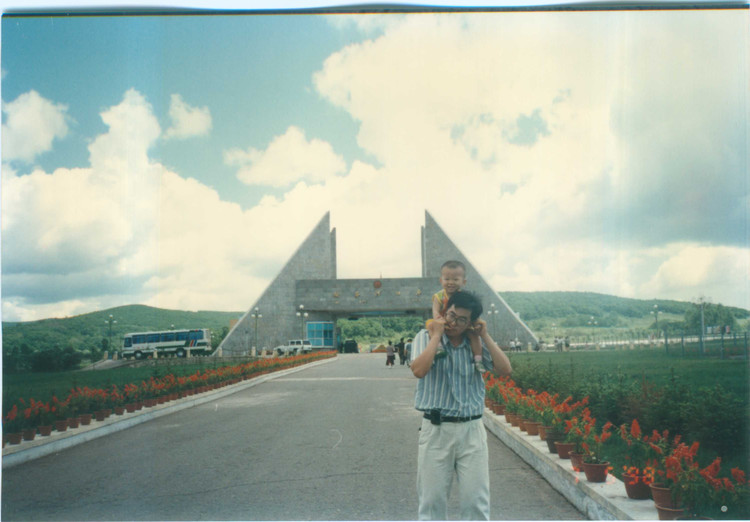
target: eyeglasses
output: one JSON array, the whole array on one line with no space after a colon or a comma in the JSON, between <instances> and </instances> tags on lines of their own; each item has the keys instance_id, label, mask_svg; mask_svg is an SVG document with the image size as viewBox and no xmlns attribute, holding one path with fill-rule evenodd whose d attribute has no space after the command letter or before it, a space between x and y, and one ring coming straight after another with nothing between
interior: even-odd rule
<instances>
[{"instance_id":1,"label":"eyeglasses","mask_svg":"<svg viewBox=\"0 0 750 522\"><path fill-rule=\"evenodd\" d=\"M458 316L454 311L450 311L446 314L446 318L449 322L454 323L459 326L465 326L469 324L469 318L462 316Z\"/></svg>"}]
</instances>

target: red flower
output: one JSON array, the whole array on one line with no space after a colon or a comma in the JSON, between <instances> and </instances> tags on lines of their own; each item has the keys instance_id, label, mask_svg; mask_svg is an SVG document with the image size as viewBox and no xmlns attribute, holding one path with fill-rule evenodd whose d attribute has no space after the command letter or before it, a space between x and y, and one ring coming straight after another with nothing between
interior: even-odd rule
<instances>
[{"instance_id":1,"label":"red flower","mask_svg":"<svg viewBox=\"0 0 750 522\"><path fill-rule=\"evenodd\" d=\"M631 426L630 432L631 436L632 437L636 439L640 439L641 435L641 430L638 422L637 419L633 419Z\"/></svg>"},{"instance_id":2,"label":"red flower","mask_svg":"<svg viewBox=\"0 0 750 522\"><path fill-rule=\"evenodd\" d=\"M746 483L746 479L744 471L738 468L732 468L731 470L731 474L734 480L740 484L744 485Z\"/></svg>"}]
</instances>

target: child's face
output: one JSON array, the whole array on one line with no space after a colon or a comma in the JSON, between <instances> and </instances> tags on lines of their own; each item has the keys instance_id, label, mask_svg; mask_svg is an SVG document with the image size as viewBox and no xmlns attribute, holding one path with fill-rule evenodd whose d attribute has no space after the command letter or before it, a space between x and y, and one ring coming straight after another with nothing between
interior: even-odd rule
<instances>
[{"instance_id":1,"label":"child's face","mask_svg":"<svg viewBox=\"0 0 750 522\"><path fill-rule=\"evenodd\" d=\"M450 295L460 290L466 283L464 271L462 268L452 268L444 267L441 271L440 283L443 288Z\"/></svg>"}]
</instances>

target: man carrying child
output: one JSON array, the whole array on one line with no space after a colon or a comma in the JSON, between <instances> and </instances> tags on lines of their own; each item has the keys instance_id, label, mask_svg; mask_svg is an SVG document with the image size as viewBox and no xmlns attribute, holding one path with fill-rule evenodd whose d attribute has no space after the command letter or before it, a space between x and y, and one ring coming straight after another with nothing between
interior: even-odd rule
<instances>
[{"instance_id":1,"label":"man carrying child","mask_svg":"<svg viewBox=\"0 0 750 522\"><path fill-rule=\"evenodd\" d=\"M418 454L417 487L420 520L446 519L448 498L454 472L458 478L461 518L467 520L490 520L490 507L488 456L486 433L481 417L484 407L484 384L482 376L476 369L472 345L477 344L481 349L481 363L499 375L509 375L511 371L510 361L488 334L486 323L479 318L482 312L482 304L474 294L459 290L457 284L445 284L443 289L452 291L441 316L429 322L428 329L419 332L412 343L411 370L419 380L415 396L415 406L424 416L420 430ZM442 346L442 357L436 356Z\"/></svg>"}]
</instances>

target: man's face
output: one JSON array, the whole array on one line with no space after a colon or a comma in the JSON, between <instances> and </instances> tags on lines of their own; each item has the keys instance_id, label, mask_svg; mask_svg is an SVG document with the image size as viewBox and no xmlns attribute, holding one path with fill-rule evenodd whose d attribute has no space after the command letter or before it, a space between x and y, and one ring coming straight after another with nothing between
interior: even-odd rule
<instances>
[{"instance_id":1,"label":"man's face","mask_svg":"<svg viewBox=\"0 0 750 522\"><path fill-rule=\"evenodd\" d=\"M463 308L456 308L454 304L448 310L445 315L446 323L444 330L448 335L459 335L465 332L471 323L471 311Z\"/></svg>"},{"instance_id":2,"label":"man's face","mask_svg":"<svg viewBox=\"0 0 750 522\"><path fill-rule=\"evenodd\" d=\"M441 271L440 283L443 288L451 295L460 290L465 285L466 281L464 271L462 268L452 268L444 267Z\"/></svg>"}]
</instances>

